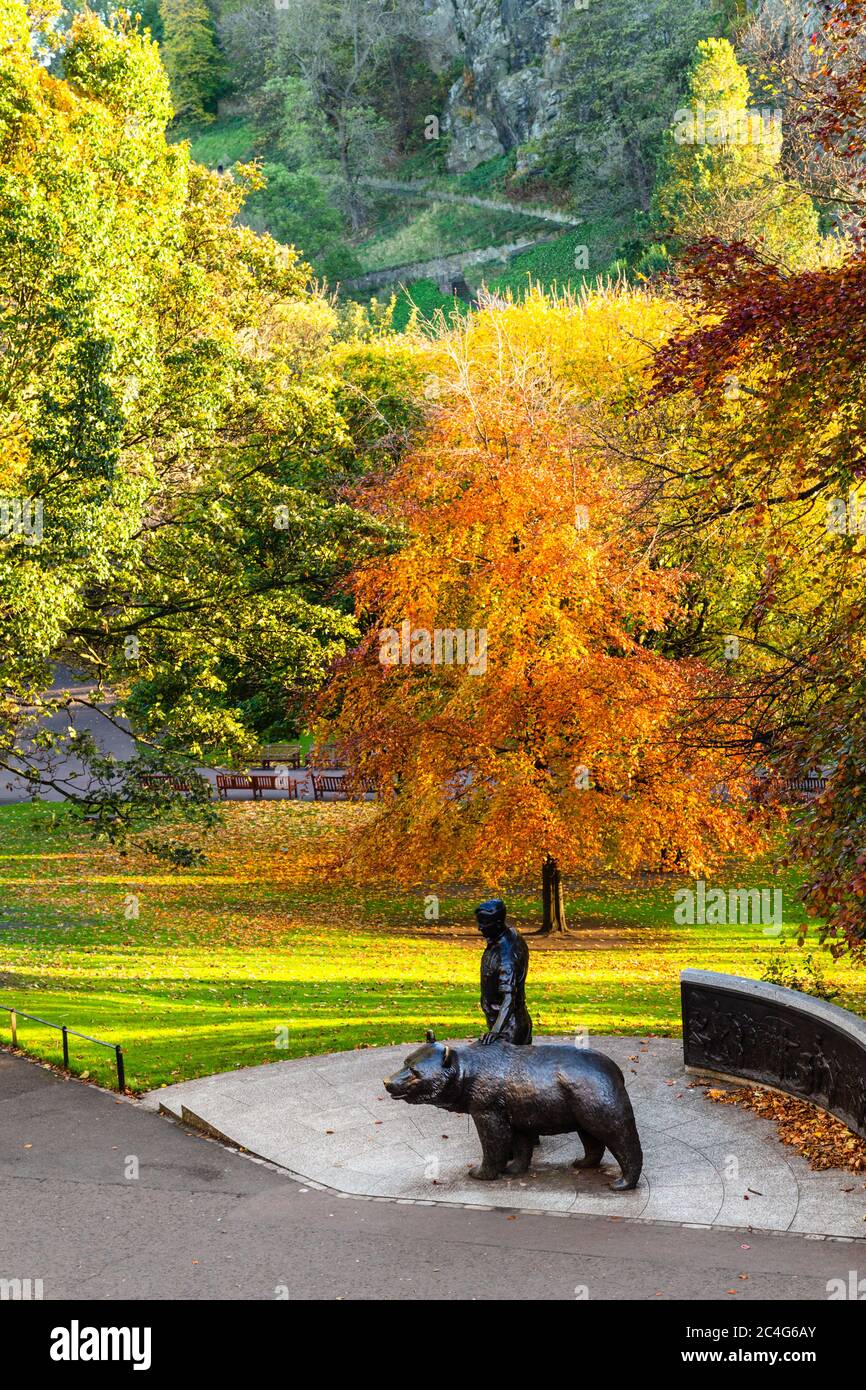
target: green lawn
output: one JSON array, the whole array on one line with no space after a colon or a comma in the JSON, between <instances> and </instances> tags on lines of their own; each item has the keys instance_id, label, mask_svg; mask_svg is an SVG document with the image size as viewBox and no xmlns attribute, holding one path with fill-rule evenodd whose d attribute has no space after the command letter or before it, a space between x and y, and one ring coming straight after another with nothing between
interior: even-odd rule
<instances>
[{"instance_id":1,"label":"green lawn","mask_svg":"<svg viewBox=\"0 0 866 1390\"><path fill-rule=\"evenodd\" d=\"M449 323L455 315L463 316L469 312L469 305L455 296L442 294L433 280L420 280L411 283L397 292L393 320L394 330L401 332L405 330L413 310L417 310L420 320L429 322L433 321L440 309ZM388 298L391 288L379 290L378 297L380 301Z\"/></svg>"},{"instance_id":2,"label":"green lawn","mask_svg":"<svg viewBox=\"0 0 866 1390\"><path fill-rule=\"evenodd\" d=\"M221 163L226 170L238 162L245 162L253 159L258 132L249 120L237 116L224 118L203 126L196 126L179 133L179 138L189 139L192 159L210 168L215 168Z\"/></svg>"},{"instance_id":3,"label":"green lawn","mask_svg":"<svg viewBox=\"0 0 866 1390\"><path fill-rule=\"evenodd\" d=\"M420 1039L428 1025L444 1035L475 1035L481 1026L477 989L480 942L469 931L472 906L486 890L441 888L439 925L424 921L424 897L435 885L413 892L333 886L315 869L311 856L370 808L277 802L231 805L201 868L171 872L136 853L126 857L90 842L65 813L44 805L0 808L0 1002L125 1046L128 1084L136 1090L208 1073L312 1053ZM690 965L759 977L763 960L792 947L764 937L759 926L689 927L673 923L673 881L654 880L569 891L570 919L584 924L571 949L533 948L528 992L537 1032L564 1033L584 1027L595 1033L676 1034L679 1030L678 971ZM743 878L728 874L724 884L783 885L787 935L803 915L794 900L795 883L754 866ZM827 976L844 992L840 1002L866 1013L863 970L827 959ZM72 1069L111 1085L113 1054L72 1039ZM52 1061L60 1058L60 1034L22 1022L19 1041L28 1051ZM531 932L538 924L538 895L528 890L506 894L514 923ZM0 1013L0 1041L9 1041L7 1015ZM131 894L138 898L139 917L127 919Z\"/></svg>"},{"instance_id":4,"label":"green lawn","mask_svg":"<svg viewBox=\"0 0 866 1390\"><path fill-rule=\"evenodd\" d=\"M579 288L582 282L592 283L605 272L615 256L617 248L632 229L628 219L596 218L585 222L579 227L514 257L504 271L493 265L473 269L474 282L483 279L490 289L499 293L509 290L517 297L526 291L528 284L537 282L547 289ZM587 249L587 270L576 269L578 247Z\"/></svg>"}]
</instances>

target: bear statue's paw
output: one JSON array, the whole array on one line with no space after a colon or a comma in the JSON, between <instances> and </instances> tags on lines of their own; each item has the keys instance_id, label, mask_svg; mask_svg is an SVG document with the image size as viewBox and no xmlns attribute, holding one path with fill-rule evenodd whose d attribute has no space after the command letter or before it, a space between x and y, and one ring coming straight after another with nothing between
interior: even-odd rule
<instances>
[{"instance_id":1,"label":"bear statue's paw","mask_svg":"<svg viewBox=\"0 0 866 1390\"><path fill-rule=\"evenodd\" d=\"M622 1191L633 1190L637 1185L637 1179L629 1180L622 1176L621 1177L609 1183L609 1188L614 1191Z\"/></svg>"},{"instance_id":2,"label":"bear statue's paw","mask_svg":"<svg viewBox=\"0 0 866 1390\"><path fill-rule=\"evenodd\" d=\"M591 1156L584 1155L575 1159L572 1166L577 1169L583 1169L596 1168L600 1166L602 1161L601 1157L596 1158Z\"/></svg>"},{"instance_id":3,"label":"bear statue's paw","mask_svg":"<svg viewBox=\"0 0 866 1390\"><path fill-rule=\"evenodd\" d=\"M485 1165L480 1165L469 1169L469 1177L478 1180L488 1181L497 1179L501 1176L500 1172Z\"/></svg>"}]
</instances>

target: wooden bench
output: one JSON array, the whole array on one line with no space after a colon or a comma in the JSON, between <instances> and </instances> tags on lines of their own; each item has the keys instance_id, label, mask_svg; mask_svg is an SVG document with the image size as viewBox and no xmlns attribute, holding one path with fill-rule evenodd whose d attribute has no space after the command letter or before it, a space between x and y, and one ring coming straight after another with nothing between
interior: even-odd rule
<instances>
[{"instance_id":1,"label":"wooden bench","mask_svg":"<svg viewBox=\"0 0 866 1390\"><path fill-rule=\"evenodd\" d=\"M753 796L763 800L767 794L785 803L799 804L805 799L814 798L826 790L830 777L822 772L809 772L785 779L775 780L768 769L761 768L754 771L751 790Z\"/></svg>"},{"instance_id":2,"label":"wooden bench","mask_svg":"<svg viewBox=\"0 0 866 1390\"><path fill-rule=\"evenodd\" d=\"M311 777L315 800L323 800L327 794L335 795L340 799L347 799L347 794L344 777L325 774L319 774L312 772Z\"/></svg>"},{"instance_id":3,"label":"wooden bench","mask_svg":"<svg viewBox=\"0 0 866 1390\"><path fill-rule=\"evenodd\" d=\"M340 799L354 799L372 793L378 797L379 789L375 782L370 777L353 778L312 772L311 776L315 800L323 800L328 793Z\"/></svg>"},{"instance_id":4,"label":"wooden bench","mask_svg":"<svg viewBox=\"0 0 866 1390\"><path fill-rule=\"evenodd\" d=\"M247 774L231 773L218 773L216 778L217 792L220 799L226 800L230 791L250 792L253 800L260 800L263 790L284 792L288 799L302 799L300 795L301 782L291 779L287 774L275 773L268 773L255 776Z\"/></svg>"},{"instance_id":5,"label":"wooden bench","mask_svg":"<svg viewBox=\"0 0 866 1390\"><path fill-rule=\"evenodd\" d=\"M284 792L288 799L301 799L299 793L301 783L282 773L255 774L251 777L254 799L261 799L261 794L264 790Z\"/></svg>"},{"instance_id":6,"label":"wooden bench","mask_svg":"<svg viewBox=\"0 0 866 1390\"><path fill-rule=\"evenodd\" d=\"M289 769L300 770L301 764L300 744L290 743L267 745L260 749L262 767L267 768L277 764L285 764Z\"/></svg>"},{"instance_id":7,"label":"wooden bench","mask_svg":"<svg viewBox=\"0 0 866 1390\"><path fill-rule=\"evenodd\" d=\"M255 796L252 778L244 774L234 773L217 773L216 778L217 793L220 800L227 800L229 791L249 791Z\"/></svg>"},{"instance_id":8,"label":"wooden bench","mask_svg":"<svg viewBox=\"0 0 866 1390\"><path fill-rule=\"evenodd\" d=\"M233 759L233 766L239 770L254 766L260 766L267 769L279 764L285 764L289 769L299 770L301 766L300 744L296 743L262 745L249 756L238 756Z\"/></svg>"},{"instance_id":9,"label":"wooden bench","mask_svg":"<svg viewBox=\"0 0 866 1390\"><path fill-rule=\"evenodd\" d=\"M192 789L188 782L179 777L163 773L149 773L140 775L139 779L142 785L157 787L163 785L178 793L189 793Z\"/></svg>"},{"instance_id":10,"label":"wooden bench","mask_svg":"<svg viewBox=\"0 0 866 1390\"><path fill-rule=\"evenodd\" d=\"M804 776L788 779L783 785L785 792L793 794L799 793L811 796L815 796L822 792L826 789L828 779L822 775L808 774Z\"/></svg>"},{"instance_id":11,"label":"wooden bench","mask_svg":"<svg viewBox=\"0 0 866 1390\"><path fill-rule=\"evenodd\" d=\"M343 760L338 756L335 748L331 745L324 745L318 749L311 749L306 758L306 766L311 769L322 770L341 770L345 767Z\"/></svg>"}]
</instances>

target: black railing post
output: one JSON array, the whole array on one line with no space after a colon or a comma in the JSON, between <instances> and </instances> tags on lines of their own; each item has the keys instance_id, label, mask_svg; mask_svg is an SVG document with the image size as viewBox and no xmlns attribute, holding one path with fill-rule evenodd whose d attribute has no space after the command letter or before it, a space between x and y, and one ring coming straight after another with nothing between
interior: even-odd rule
<instances>
[{"instance_id":1,"label":"black railing post","mask_svg":"<svg viewBox=\"0 0 866 1390\"><path fill-rule=\"evenodd\" d=\"M31 1015L10 1006L0 1005L0 1010L9 1012L12 1038L12 1045L18 1047L17 1028L18 1016L62 1032L63 1052L63 1067L69 1071L69 1048L68 1039L70 1034L95 1044L115 1051L119 1089L125 1091L125 1071L122 1045L114 1044L68 1028L66 1024L60 1025L35 1015Z\"/></svg>"}]
</instances>

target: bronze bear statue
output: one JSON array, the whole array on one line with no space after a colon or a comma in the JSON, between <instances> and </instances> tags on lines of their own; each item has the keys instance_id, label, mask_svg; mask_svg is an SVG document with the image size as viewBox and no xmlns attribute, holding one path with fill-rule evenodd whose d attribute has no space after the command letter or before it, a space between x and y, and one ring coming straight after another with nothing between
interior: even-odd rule
<instances>
[{"instance_id":1,"label":"bronze bear statue","mask_svg":"<svg viewBox=\"0 0 866 1390\"><path fill-rule=\"evenodd\" d=\"M612 1059L594 1050L558 1045L518 1046L505 1042L450 1047L437 1041L429 1031L426 1044L407 1056L402 1068L384 1081L389 1096L414 1104L430 1104L452 1112L471 1115L478 1131L483 1157L482 1165L469 1171L472 1177L492 1181L508 1171L516 1175L528 1171L536 1134L578 1133L585 1153L573 1163L576 1168L598 1167L607 1148L621 1167L621 1176L609 1185L616 1191L635 1189L641 1175L643 1156L632 1108L621 1070Z\"/></svg>"}]
</instances>

